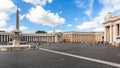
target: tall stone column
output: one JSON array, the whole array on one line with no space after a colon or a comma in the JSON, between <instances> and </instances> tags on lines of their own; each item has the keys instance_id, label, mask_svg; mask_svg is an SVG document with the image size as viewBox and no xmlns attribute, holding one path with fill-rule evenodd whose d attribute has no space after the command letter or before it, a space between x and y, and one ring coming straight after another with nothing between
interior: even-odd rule
<instances>
[{"instance_id":1,"label":"tall stone column","mask_svg":"<svg viewBox=\"0 0 120 68\"><path fill-rule=\"evenodd\" d=\"M116 37L118 33L118 28L116 24L114 26L114 43L116 41Z\"/></svg>"},{"instance_id":2,"label":"tall stone column","mask_svg":"<svg viewBox=\"0 0 120 68\"><path fill-rule=\"evenodd\" d=\"M109 34L108 27L106 27L106 39L107 43L109 40L108 39L109 35L107 34Z\"/></svg>"},{"instance_id":3,"label":"tall stone column","mask_svg":"<svg viewBox=\"0 0 120 68\"><path fill-rule=\"evenodd\" d=\"M119 30L118 32L119 25L117 24L116 24L116 36L120 35L119 34Z\"/></svg>"},{"instance_id":4,"label":"tall stone column","mask_svg":"<svg viewBox=\"0 0 120 68\"><path fill-rule=\"evenodd\" d=\"M3 43L5 40L5 35L3 35Z\"/></svg>"},{"instance_id":5,"label":"tall stone column","mask_svg":"<svg viewBox=\"0 0 120 68\"><path fill-rule=\"evenodd\" d=\"M119 37L120 35L120 23L119 25Z\"/></svg>"},{"instance_id":6,"label":"tall stone column","mask_svg":"<svg viewBox=\"0 0 120 68\"><path fill-rule=\"evenodd\" d=\"M28 43L30 40L29 35L28 37Z\"/></svg>"},{"instance_id":7,"label":"tall stone column","mask_svg":"<svg viewBox=\"0 0 120 68\"><path fill-rule=\"evenodd\" d=\"M34 36L34 41L36 41L36 36Z\"/></svg>"},{"instance_id":8,"label":"tall stone column","mask_svg":"<svg viewBox=\"0 0 120 68\"><path fill-rule=\"evenodd\" d=\"M0 43L1 41L1 34L0 36Z\"/></svg>"},{"instance_id":9,"label":"tall stone column","mask_svg":"<svg viewBox=\"0 0 120 68\"><path fill-rule=\"evenodd\" d=\"M31 36L29 36L29 40L31 43Z\"/></svg>"},{"instance_id":10,"label":"tall stone column","mask_svg":"<svg viewBox=\"0 0 120 68\"><path fill-rule=\"evenodd\" d=\"M53 35L51 38L51 42L53 42Z\"/></svg>"},{"instance_id":11,"label":"tall stone column","mask_svg":"<svg viewBox=\"0 0 120 68\"><path fill-rule=\"evenodd\" d=\"M108 42L110 42L110 25L108 28Z\"/></svg>"},{"instance_id":12,"label":"tall stone column","mask_svg":"<svg viewBox=\"0 0 120 68\"><path fill-rule=\"evenodd\" d=\"M4 43L4 36L3 34L2 40Z\"/></svg>"},{"instance_id":13,"label":"tall stone column","mask_svg":"<svg viewBox=\"0 0 120 68\"><path fill-rule=\"evenodd\" d=\"M30 43L30 36L28 36L28 40Z\"/></svg>"},{"instance_id":14,"label":"tall stone column","mask_svg":"<svg viewBox=\"0 0 120 68\"><path fill-rule=\"evenodd\" d=\"M32 43L33 41L33 35L32 37Z\"/></svg>"},{"instance_id":15,"label":"tall stone column","mask_svg":"<svg viewBox=\"0 0 120 68\"><path fill-rule=\"evenodd\" d=\"M26 34L26 40L28 43L28 36Z\"/></svg>"},{"instance_id":16,"label":"tall stone column","mask_svg":"<svg viewBox=\"0 0 120 68\"><path fill-rule=\"evenodd\" d=\"M107 35L106 34L107 37L107 42L110 42L110 27L107 27L107 33L106 31Z\"/></svg>"},{"instance_id":17,"label":"tall stone column","mask_svg":"<svg viewBox=\"0 0 120 68\"><path fill-rule=\"evenodd\" d=\"M6 40L8 43L8 35L6 35Z\"/></svg>"},{"instance_id":18,"label":"tall stone column","mask_svg":"<svg viewBox=\"0 0 120 68\"><path fill-rule=\"evenodd\" d=\"M46 36L46 41L48 44L48 36Z\"/></svg>"},{"instance_id":19,"label":"tall stone column","mask_svg":"<svg viewBox=\"0 0 120 68\"><path fill-rule=\"evenodd\" d=\"M1 35L1 43L3 40L3 35Z\"/></svg>"},{"instance_id":20,"label":"tall stone column","mask_svg":"<svg viewBox=\"0 0 120 68\"><path fill-rule=\"evenodd\" d=\"M26 36L24 36L26 43L27 41L26 40Z\"/></svg>"},{"instance_id":21,"label":"tall stone column","mask_svg":"<svg viewBox=\"0 0 120 68\"><path fill-rule=\"evenodd\" d=\"M105 26L104 35L104 41L107 41L107 36L106 38L107 33L106 35L107 31L107 28Z\"/></svg>"},{"instance_id":22,"label":"tall stone column","mask_svg":"<svg viewBox=\"0 0 120 68\"><path fill-rule=\"evenodd\" d=\"M112 25L110 25L110 31L109 29L110 33L110 43L114 42L112 41L113 37L112 38L113 34L112 29Z\"/></svg>"},{"instance_id":23,"label":"tall stone column","mask_svg":"<svg viewBox=\"0 0 120 68\"><path fill-rule=\"evenodd\" d=\"M34 35L33 37L33 42L34 40Z\"/></svg>"},{"instance_id":24,"label":"tall stone column","mask_svg":"<svg viewBox=\"0 0 120 68\"><path fill-rule=\"evenodd\" d=\"M16 19L16 29L20 30L19 29L19 11L17 7Z\"/></svg>"},{"instance_id":25,"label":"tall stone column","mask_svg":"<svg viewBox=\"0 0 120 68\"><path fill-rule=\"evenodd\" d=\"M56 32L55 35L55 42L58 42L58 36Z\"/></svg>"}]
</instances>

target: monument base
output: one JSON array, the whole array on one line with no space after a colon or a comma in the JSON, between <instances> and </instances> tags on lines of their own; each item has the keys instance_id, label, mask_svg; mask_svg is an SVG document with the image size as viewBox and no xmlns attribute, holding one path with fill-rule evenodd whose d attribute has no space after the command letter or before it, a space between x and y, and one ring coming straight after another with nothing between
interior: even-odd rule
<instances>
[{"instance_id":1,"label":"monument base","mask_svg":"<svg viewBox=\"0 0 120 68\"><path fill-rule=\"evenodd\" d=\"M113 46L118 47L120 48L120 43L112 43Z\"/></svg>"},{"instance_id":2,"label":"monument base","mask_svg":"<svg viewBox=\"0 0 120 68\"><path fill-rule=\"evenodd\" d=\"M13 46L15 47L18 46L16 47L21 46L18 40L14 39L13 42Z\"/></svg>"},{"instance_id":3,"label":"monument base","mask_svg":"<svg viewBox=\"0 0 120 68\"><path fill-rule=\"evenodd\" d=\"M9 51L22 50L29 50L29 48L30 50L29 45L22 45L18 46L8 45L4 45L0 46L0 51Z\"/></svg>"},{"instance_id":4,"label":"monument base","mask_svg":"<svg viewBox=\"0 0 120 68\"><path fill-rule=\"evenodd\" d=\"M115 46L120 48L120 44L116 44Z\"/></svg>"}]
</instances>

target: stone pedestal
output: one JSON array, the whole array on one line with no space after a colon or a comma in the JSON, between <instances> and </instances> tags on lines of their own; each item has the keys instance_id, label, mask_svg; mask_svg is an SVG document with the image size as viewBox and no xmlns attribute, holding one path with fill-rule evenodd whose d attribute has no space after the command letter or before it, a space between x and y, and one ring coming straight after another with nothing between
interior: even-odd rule
<instances>
[{"instance_id":1,"label":"stone pedestal","mask_svg":"<svg viewBox=\"0 0 120 68\"><path fill-rule=\"evenodd\" d=\"M20 45L19 40L20 42L20 34L19 36L20 31L17 29L16 29L12 31L13 33L13 42L12 40L13 46L19 46Z\"/></svg>"},{"instance_id":2,"label":"stone pedestal","mask_svg":"<svg viewBox=\"0 0 120 68\"><path fill-rule=\"evenodd\" d=\"M16 38L11 42L13 42L13 46L19 46L20 44L18 39L20 38Z\"/></svg>"}]
</instances>

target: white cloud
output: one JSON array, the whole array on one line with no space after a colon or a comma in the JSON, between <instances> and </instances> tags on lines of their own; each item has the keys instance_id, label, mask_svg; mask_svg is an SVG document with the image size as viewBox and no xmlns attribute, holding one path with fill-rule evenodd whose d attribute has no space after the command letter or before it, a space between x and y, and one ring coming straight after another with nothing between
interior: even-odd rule
<instances>
[{"instance_id":1,"label":"white cloud","mask_svg":"<svg viewBox=\"0 0 120 68\"><path fill-rule=\"evenodd\" d=\"M70 27L73 25L69 24L66 26Z\"/></svg>"},{"instance_id":2,"label":"white cloud","mask_svg":"<svg viewBox=\"0 0 120 68\"><path fill-rule=\"evenodd\" d=\"M19 16L20 18L21 21L24 17L25 19L25 14Z\"/></svg>"},{"instance_id":3,"label":"white cloud","mask_svg":"<svg viewBox=\"0 0 120 68\"><path fill-rule=\"evenodd\" d=\"M6 21L10 19L9 18L10 14L14 13L16 9L16 7L12 1L13 0L0 0L0 29L6 28L4 27L8 24L7 23Z\"/></svg>"},{"instance_id":4,"label":"white cloud","mask_svg":"<svg viewBox=\"0 0 120 68\"><path fill-rule=\"evenodd\" d=\"M15 28L15 26L11 26L7 28L7 32L8 30L9 32L14 30Z\"/></svg>"},{"instance_id":5,"label":"white cloud","mask_svg":"<svg viewBox=\"0 0 120 68\"><path fill-rule=\"evenodd\" d=\"M3 20L1 20L0 23L0 28L5 27L7 24L7 22Z\"/></svg>"},{"instance_id":6,"label":"white cloud","mask_svg":"<svg viewBox=\"0 0 120 68\"><path fill-rule=\"evenodd\" d=\"M89 7L85 12L85 13L87 16L91 16L93 4L94 2L94 0L90 0Z\"/></svg>"},{"instance_id":7,"label":"white cloud","mask_svg":"<svg viewBox=\"0 0 120 68\"><path fill-rule=\"evenodd\" d=\"M47 1L48 3L52 3L53 0L22 0L28 3L30 3L34 5L39 5L43 6L46 5Z\"/></svg>"},{"instance_id":8,"label":"white cloud","mask_svg":"<svg viewBox=\"0 0 120 68\"><path fill-rule=\"evenodd\" d=\"M55 30L55 32L64 32L61 30Z\"/></svg>"},{"instance_id":9,"label":"white cloud","mask_svg":"<svg viewBox=\"0 0 120 68\"><path fill-rule=\"evenodd\" d=\"M27 30L29 28L25 26L20 26L20 30L23 31Z\"/></svg>"},{"instance_id":10,"label":"white cloud","mask_svg":"<svg viewBox=\"0 0 120 68\"><path fill-rule=\"evenodd\" d=\"M89 29L93 29L99 26L96 24L93 23L95 22L85 22L81 25L78 25L77 28L81 30Z\"/></svg>"},{"instance_id":11,"label":"white cloud","mask_svg":"<svg viewBox=\"0 0 120 68\"><path fill-rule=\"evenodd\" d=\"M9 32L14 30L15 28L15 26L11 26L7 28L7 32L8 30ZM28 29L28 27L24 26L20 26L20 31L24 31Z\"/></svg>"},{"instance_id":12,"label":"white cloud","mask_svg":"<svg viewBox=\"0 0 120 68\"><path fill-rule=\"evenodd\" d=\"M1 12L0 13L0 27L5 27L7 24L6 20L10 19L9 18L7 13Z\"/></svg>"},{"instance_id":13,"label":"white cloud","mask_svg":"<svg viewBox=\"0 0 120 68\"><path fill-rule=\"evenodd\" d=\"M59 14L62 14L64 12L60 11Z\"/></svg>"},{"instance_id":14,"label":"white cloud","mask_svg":"<svg viewBox=\"0 0 120 68\"><path fill-rule=\"evenodd\" d=\"M47 31L47 33L58 32L64 32L61 30L53 30L55 31L49 30L51 31Z\"/></svg>"},{"instance_id":15,"label":"white cloud","mask_svg":"<svg viewBox=\"0 0 120 68\"><path fill-rule=\"evenodd\" d=\"M92 12L92 8L93 6L94 0L75 0L75 2L76 6L80 8L84 8L85 10L85 12L84 13L88 16L90 16Z\"/></svg>"},{"instance_id":16,"label":"white cloud","mask_svg":"<svg viewBox=\"0 0 120 68\"><path fill-rule=\"evenodd\" d=\"M95 29L92 30L97 32L100 31L104 31L104 28L103 27L99 27Z\"/></svg>"},{"instance_id":17,"label":"white cloud","mask_svg":"<svg viewBox=\"0 0 120 68\"><path fill-rule=\"evenodd\" d=\"M75 0L75 3L77 7L81 8L85 8L86 6L85 5L85 1L83 0Z\"/></svg>"},{"instance_id":18,"label":"white cloud","mask_svg":"<svg viewBox=\"0 0 120 68\"><path fill-rule=\"evenodd\" d=\"M116 13L116 11L120 11L120 7L117 6L120 6L120 0L113 0L115 1L107 0L99 0L100 3L103 4L104 7L102 9L98 14L98 16L97 16L90 21L86 21L82 23L82 24L77 26L78 29L83 30L94 30L92 31L102 30L103 32L104 29L103 24L102 24L104 20L104 18L107 14L109 12Z\"/></svg>"},{"instance_id":19,"label":"white cloud","mask_svg":"<svg viewBox=\"0 0 120 68\"><path fill-rule=\"evenodd\" d=\"M7 14L4 12L0 12L0 20L8 20L8 14Z\"/></svg>"},{"instance_id":20,"label":"white cloud","mask_svg":"<svg viewBox=\"0 0 120 68\"><path fill-rule=\"evenodd\" d=\"M40 6L36 6L36 8L32 8L30 9L28 14L26 14L26 18L30 21L34 23L45 25L53 27L61 24L64 24L65 20L65 19L60 17L57 12L55 15L53 12L52 14L50 10L47 11L45 10Z\"/></svg>"},{"instance_id":21,"label":"white cloud","mask_svg":"<svg viewBox=\"0 0 120 68\"><path fill-rule=\"evenodd\" d=\"M52 3L53 0L48 0L49 3Z\"/></svg>"},{"instance_id":22,"label":"white cloud","mask_svg":"<svg viewBox=\"0 0 120 68\"><path fill-rule=\"evenodd\" d=\"M33 31L25 31L25 33L36 33Z\"/></svg>"},{"instance_id":23,"label":"white cloud","mask_svg":"<svg viewBox=\"0 0 120 68\"><path fill-rule=\"evenodd\" d=\"M13 4L12 0L0 0L0 12L10 13L14 13L15 11L14 10L16 9L14 3Z\"/></svg>"},{"instance_id":24,"label":"white cloud","mask_svg":"<svg viewBox=\"0 0 120 68\"><path fill-rule=\"evenodd\" d=\"M74 18L75 21L79 20L77 19L79 18Z\"/></svg>"}]
</instances>

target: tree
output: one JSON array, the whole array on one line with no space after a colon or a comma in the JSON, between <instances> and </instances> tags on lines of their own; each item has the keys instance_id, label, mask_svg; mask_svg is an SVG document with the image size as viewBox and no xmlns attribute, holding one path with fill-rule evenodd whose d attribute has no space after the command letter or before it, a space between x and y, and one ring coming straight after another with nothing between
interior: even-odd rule
<instances>
[{"instance_id":1,"label":"tree","mask_svg":"<svg viewBox=\"0 0 120 68\"><path fill-rule=\"evenodd\" d=\"M47 32L39 30L34 33L47 33Z\"/></svg>"}]
</instances>

